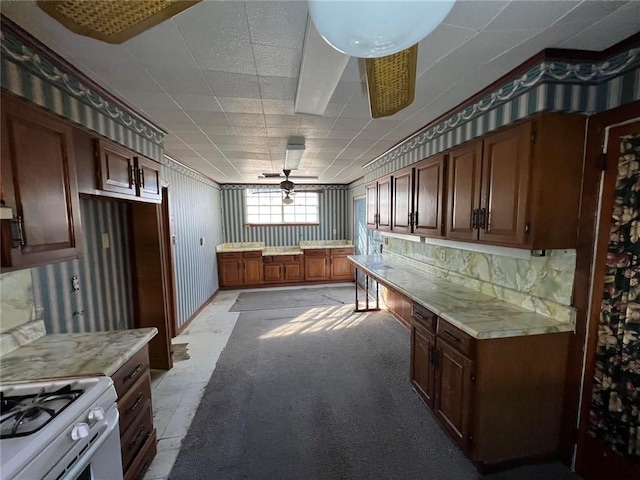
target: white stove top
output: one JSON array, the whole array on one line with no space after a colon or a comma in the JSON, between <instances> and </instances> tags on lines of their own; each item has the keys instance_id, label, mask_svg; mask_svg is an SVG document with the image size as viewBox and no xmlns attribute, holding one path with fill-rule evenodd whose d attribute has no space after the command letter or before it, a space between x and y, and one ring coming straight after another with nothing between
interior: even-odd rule
<instances>
[{"instance_id":1,"label":"white stove top","mask_svg":"<svg viewBox=\"0 0 640 480\"><path fill-rule=\"evenodd\" d=\"M69 454L72 449L76 448L80 451L94 441L107 428L104 420L105 412L114 407L117 397L111 377L84 377L80 378L69 378L51 381L35 382L5 385L0 385L3 398L41 395L68 387L73 392L83 392L37 431L12 438L0 438L0 476L2 480L16 477L25 478L25 472L32 476L37 475L42 479L64 456ZM7 417L3 411L2 419Z\"/></svg>"}]
</instances>

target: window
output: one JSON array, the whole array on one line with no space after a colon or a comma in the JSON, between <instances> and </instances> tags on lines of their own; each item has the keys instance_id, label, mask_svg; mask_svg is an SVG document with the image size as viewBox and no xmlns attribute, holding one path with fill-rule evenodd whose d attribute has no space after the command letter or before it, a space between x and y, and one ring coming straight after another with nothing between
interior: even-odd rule
<instances>
[{"instance_id":1,"label":"window","mask_svg":"<svg viewBox=\"0 0 640 480\"><path fill-rule=\"evenodd\" d=\"M292 194L293 203L288 205L283 204L284 192L278 190L246 189L246 224L319 224L319 193L299 191Z\"/></svg>"}]
</instances>

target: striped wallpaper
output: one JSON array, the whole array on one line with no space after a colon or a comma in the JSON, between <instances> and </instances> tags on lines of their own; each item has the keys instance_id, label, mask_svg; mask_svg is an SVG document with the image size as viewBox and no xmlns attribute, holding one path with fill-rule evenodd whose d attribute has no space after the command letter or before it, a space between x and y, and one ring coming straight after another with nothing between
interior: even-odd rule
<instances>
[{"instance_id":1,"label":"striped wallpaper","mask_svg":"<svg viewBox=\"0 0 640 480\"><path fill-rule=\"evenodd\" d=\"M82 198L80 202L84 236L84 256L76 260L48 265L32 269L35 302L37 307L42 307L47 333L78 333L133 328L132 290L127 207L126 203ZM75 275L78 279L79 290L75 291L72 287L72 279ZM103 234L108 234L109 248L104 248L102 238Z\"/></svg>"},{"instance_id":2,"label":"striped wallpaper","mask_svg":"<svg viewBox=\"0 0 640 480\"><path fill-rule=\"evenodd\" d=\"M193 172L186 171L184 166L165 158L164 178L168 183L171 224L171 233L175 238L173 249L173 257L177 295L178 325L182 326L201 305L210 298L218 288L216 255L215 246L223 242L222 229L221 194L219 185ZM205 240L201 246L201 238Z\"/></svg>"},{"instance_id":3,"label":"striped wallpaper","mask_svg":"<svg viewBox=\"0 0 640 480\"><path fill-rule=\"evenodd\" d=\"M251 185L229 185L221 185L222 193L222 202L224 237L224 242L263 242L268 246L295 246L302 240L323 240L348 238L348 231L351 227L347 225L348 209L353 207L348 201L347 185L309 185L304 188L313 189L319 188L323 191L319 196L319 225L267 226L246 226L244 202L246 189L256 187ZM258 187L264 188L264 184Z\"/></svg>"},{"instance_id":4,"label":"striped wallpaper","mask_svg":"<svg viewBox=\"0 0 640 480\"><path fill-rule=\"evenodd\" d=\"M481 99L460 109L441 121L427 126L366 166L364 180L368 182L438 153L542 111L582 112L588 114L607 110L635 100L640 100L640 48L634 48L596 64L587 63L579 64L559 61L543 62L504 84Z\"/></svg>"},{"instance_id":5,"label":"striped wallpaper","mask_svg":"<svg viewBox=\"0 0 640 480\"><path fill-rule=\"evenodd\" d=\"M152 125L144 121L132 112L113 100L105 97L78 78L63 65L53 64L44 56L38 54L38 47L25 43L22 38L3 25L3 29L0 33L0 85L14 94L27 99L53 112L150 158L157 161L162 161L164 132Z\"/></svg>"}]
</instances>

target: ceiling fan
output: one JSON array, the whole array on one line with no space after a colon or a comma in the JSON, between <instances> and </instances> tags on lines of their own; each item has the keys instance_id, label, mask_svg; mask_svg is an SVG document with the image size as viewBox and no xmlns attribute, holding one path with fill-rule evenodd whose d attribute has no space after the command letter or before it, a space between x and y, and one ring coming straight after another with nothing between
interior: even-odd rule
<instances>
[{"instance_id":1,"label":"ceiling fan","mask_svg":"<svg viewBox=\"0 0 640 480\"><path fill-rule=\"evenodd\" d=\"M296 112L322 115L346 65L346 60L328 51L314 39L319 35L338 52L351 56L365 59L367 83L371 115L375 118L393 115L411 104L415 96L418 43L436 28L444 19L453 7L455 0L367 0L350 2L317 0L309 0L309 13L317 32L313 32L312 24L308 25L296 99ZM321 55L323 61L307 58L307 49L310 57ZM326 96L319 93L317 86L327 91ZM309 71L309 80L304 81L305 70ZM310 99L304 99L301 88ZM332 72L328 65L336 66ZM323 81L322 77L327 77L328 81Z\"/></svg>"}]
</instances>

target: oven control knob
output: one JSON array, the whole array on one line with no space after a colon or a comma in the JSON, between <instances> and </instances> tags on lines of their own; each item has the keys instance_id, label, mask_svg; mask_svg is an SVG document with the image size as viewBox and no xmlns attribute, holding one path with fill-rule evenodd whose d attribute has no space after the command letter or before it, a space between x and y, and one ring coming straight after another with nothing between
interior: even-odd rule
<instances>
[{"instance_id":1,"label":"oven control knob","mask_svg":"<svg viewBox=\"0 0 640 480\"><path fill-rule=\"evenodd\" d=\"M89 423L93 425L97 422L104 420L105 416L105 413L102 407L95 407L90 410L90 411L88 415L88 419Z\"/></svg>"},{"instance_id":2,"label":"oven control knob","mask_svg":"<svg viewBox=\"0 0 640 480\"><path fill-rule=\"evenodd\" d=\"M84 423L78 423L73 426L71 433L71 438L75 441L79 440L88 436L90 432L90 428L88 424Z\"/></svg>"}]
</instances>

